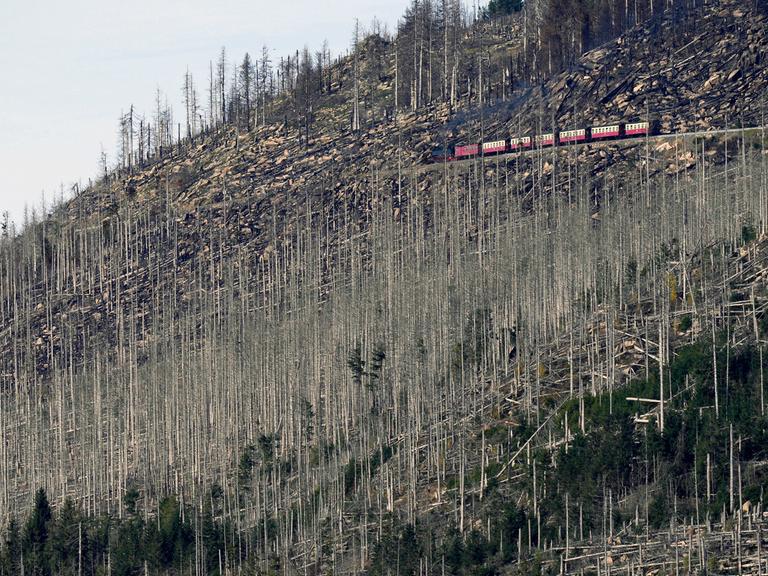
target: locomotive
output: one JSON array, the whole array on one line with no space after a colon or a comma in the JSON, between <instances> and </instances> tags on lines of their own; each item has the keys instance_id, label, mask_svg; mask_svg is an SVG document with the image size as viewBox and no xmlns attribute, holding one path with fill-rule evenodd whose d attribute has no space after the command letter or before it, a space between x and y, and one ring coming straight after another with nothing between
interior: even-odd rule
<instances>
[{"instance_id":1,"label":"locomotive","mask_svg":"<svg viewBox=\"0 0 768 576\"><path fill-rule=\"evenodd\" d=\"M643 122L621 123L548 133L533 136L515 137L507 139L463 145L452 145L433 149L430 160L434 162L439 162L463 160L481 156L492 156L525 150L546 148L556 146L565 146L572 144L641 137L655 134L659 131L655 122Z\"/></svg>"}]
</instances>

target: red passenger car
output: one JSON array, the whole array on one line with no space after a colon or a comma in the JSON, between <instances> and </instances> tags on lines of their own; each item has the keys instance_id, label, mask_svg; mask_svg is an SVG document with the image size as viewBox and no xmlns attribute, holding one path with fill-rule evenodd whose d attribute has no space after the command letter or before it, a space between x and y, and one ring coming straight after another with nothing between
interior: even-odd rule
<instances>
[{"instance_id":1,"label":"red passenger car","mask_svg":"<svg viewBox=\"0 0 768 576\"><path fill-rule=\"evenodd\" d=\"M516 138L511 138L509 147L512 151L520 149L526 149L532 147L532 140L530 136L526 137Z\"/></svg>"},{"instance_id":2,"label":"red passenger car","mask_svg":"<svg viewBox=\"0 0 768 576\"><path fill-rule=\"evenodd\" d=\"M486 142L482 144L482 149L483 155L498 154L496 153L506 152L508 149L507 140L497 140L499 141Z\"/></svg>"},{"instance_id":3,"label":"red passenger car","mask_svg":"<svg viewBox=\"0 0 768 576\"><path fill-rule=\"evenodd\" d=\"M578 129L574 130L571 130L560 132L559 137L559 141L561 144L568 143L581 142L586 141L587 137L587 133L586 129Z\"/></svg>"},{"instance_id":4,"label":"red passenger car","mask_svg":"<svg viewBox=\"0 0 768 576\"><path fill-rule=\"evenodd\" d=\"M625 136L633 136L648 135L650 128L649 122L639 122L637 123L629 123L625 125Z\"/></svg>"},{"instance_id":5,"label":"red passenger car","mask_svg":"<svg viewBox=\"0 0 768 576\"><path fill-rule=\"evenodd\" d=\"M618 124L614 125L611 125L595 127L591 127L591 136L592 140L611 138L619 137L621 133L621 126Z\"/></svg>"}]
</instances>

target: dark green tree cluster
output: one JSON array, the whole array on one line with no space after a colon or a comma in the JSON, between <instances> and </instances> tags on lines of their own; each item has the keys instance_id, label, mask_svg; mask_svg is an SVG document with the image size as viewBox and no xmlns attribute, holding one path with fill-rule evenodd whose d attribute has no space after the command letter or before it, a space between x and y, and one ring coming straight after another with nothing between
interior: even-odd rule
<instances>
[{"instance_id":1,"label":"dark green tree cluster","mask_svg":"<svg viewBox=\"0 0 768 576\"><path fill-rule=\"evenodd\" d=\"M705 339L680 349L664 373L666 387L665 424L662 432L653 417L647 425L635 424L634 416L647 412L648 406L626 397L658 398L660 374L658 370L618 390L584 398L583 407L586 432L573 431L579 421L579 401L566 404L559 416L561 425L568 418L573 439L553 455L543 448L532 450L527 483L529 502L537 498L539 519L492 481L487 485L477 523L484 528L460 531L424 517L415 524L404 524L390 517L372 555L370 574L418 574L426 559L438 572L470 576L508 573L513 562L515 574L541 576L558 563L545 562L535 548L541 542L562 542L568 510L572 542L582 533L602 534L611 521L615 527L635 519L637 513L653 528L664 528L676 513L678 520L699 514L718 518L722 510L740 506L746 499L757 503L768 488L768 474L742 467L743 493L732 502L729 462L764 461L768 455L768 421L756 399L761 397L761 373L768 369L768 355L754 344L731 347L727 335L719 335L715 342ZM623 510L620 502L632 494L648 499L642 510ZM522 423L515 435L527 439L536 426ZM712 493L707 500L705 487L707 454L709 458ZM539 485L536 495L532 494L533 460ZM354 462L348 469L350 485L360 464ZM470 331L466 345L478 335ZM486 441L496 436L489 431Z\"/></svg>"},{"instance_id":2,"label":"dark green tree cluster","mask_svg":"<svg viewBox=\"0 0 768 576\"><path fill-rule=\"evenodd\" d=\"M462 536L458 531L453 530L445 539L441 548L441 554L447 568L453 574L471 576L492 576L498 574L503 560L498 554L499 550L497 545L478 530L471 530L466 536Z\"/></svg>"},{"instance_id":3,"label":"dark green tree cluster","mask_svg":"<svg viewBox=\"0 0 768 576\"><path fill-rule=\"evenodd\" d=\"M419 574L426 558L436 574L446 573L461 576L492 576L503 573L503 567L518 559L518 539L523 529L529 525L527 514L512 501L495 492L488 501L488 532L473 529L462 534L455 526L444 527L441 522L428 520L415 524L403 523L392 517L387 518L385 531L373 550L370 572L373 576L393 574L410 575ZM541 575L540 563L534 555L530 558L524 555L519 564L522 568L521 576Z\"/></svg>"},{"instance_id":4,"label":"dark green tree cluster","mask_svg":"<svg viewBox=\"0 0 768 576\"><path fill-rule=\"evenodd\" d=\"M51 507L44 489L36 491L34 507L22 526L15 518L9 522L0 549L0 576L14 576L21 574L36 576L98 575L110 573L117 576L138 576L147 572L154 574L176 574L194 571L196 540L203 548L202 552L208 575L219 575L223 558L238 557L235 543L225 541L226 526L214 518L212 505L217 499L214 493L204 507L198 522L194 523L190 517L195 512L183 508L174 495L162 499L156 512L145 517L137 508L138 492L129 489L124 499L126 515L122 518L107 515L96 517L87 516L68 498L56 512ZM198 527L199 533L196 538L194 525Z\"/></svg>"},{"instance_id":5,"label":"dark green tree cluster","mask_svg":"<svg viewBox=\"0 0 768 576\"><path fill-rule=\"evenodd\" d=\"M633 416L647 411L647 406L630 401L625 397L658 398L659 382L658 372L619 391L586 398L584 404L587 434L578 433L569 445L560 449L554 462L543 452L537 461L538 472L547 479L547 498L540 508L553 519L541 525L561 525L565 521L564 500L567 493L574 514L581 514L585 528L600 530L605 494L627 494L635 490L644 492L648 481L648 522L653 528L668 524L674 509L681 519L698 513L717 517L723 509L741 505L730 484L731 462L764 460L768 455L768 420L761 410L761 358L768 359L765 349L762 355L755 344L730 349L723 334L713 345L711 341L704 340L681 349L665 373L666 386L665 424L662 432L654 420L643 427L634 425ZM768 476L757 470L743 477L743 500L758 501L768 487ZM571 424L578 421L578 402L566 406ZM713 493L707 501L705 486L708 455L710 464L709 474ZM615 523L622 520L620 512L615 511ZM768 368L768 363L763 359L762 373ZM554 532L546 537L557 538ZM715 368L720 376L715 380Z\"/></svg>"},{"instance_id":6,"label":"dark green tree cluster","mask_svg":"<svg viewBox=\"0 0 768 576\"><path fill-rule=\"evenodd\" d=\"M406 575L418 573L419 566L423 551L423 543L413 524L400 525L395 523L389 527L374 549L373 558L370 571L373 576L394 573Z\"/></svg>"},{"instance_id":7,"label":"dark green tree cluster","mask_svg":"<svg viewBox=\"0 0 768 576\"><path fill-rule=\"evenodd\" d=\"M491 0L483 13L486 18L495 18L501 16L509 15L520 11L523 7L523 0Z\"/></svg>"},{"instance_id":8,"label":"dark green tree cluster","mask_svg":"<svg viewBox=\"0 0 768 576\"><path fill-rule=\"evenodd\" d=\"M350 369L353 381L360 386L365 382L366 386L369 390L374 391L379 380L382 374L382 370L386 355L384 347L382 343L376 343L371 354L371 358L369 362L364 361L360 345L356 346L350 353L347 361L347 365ZM366 370L366 365L370 366L370 370Z\"/></svg>"}]
</instances>

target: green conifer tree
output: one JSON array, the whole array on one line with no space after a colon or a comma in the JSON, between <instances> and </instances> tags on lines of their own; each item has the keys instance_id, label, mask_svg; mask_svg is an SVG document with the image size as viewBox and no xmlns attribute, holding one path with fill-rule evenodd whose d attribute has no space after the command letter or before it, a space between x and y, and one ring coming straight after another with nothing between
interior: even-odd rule
<instances>
[{"instance_id":1,"label":"green conifer tree","mask_svg":"<svg viewBox=\"0 0 768 576\"><path fill-rule=\"evenodd\" d=\"M44 488L39 488L35 495L35 503L33 512L29 519L25 528L24 541L24 572L33 576L46 576L51 573L49 563L47 546L49 526L52 516L51 508Z\"/></svg>"}]
</instances>

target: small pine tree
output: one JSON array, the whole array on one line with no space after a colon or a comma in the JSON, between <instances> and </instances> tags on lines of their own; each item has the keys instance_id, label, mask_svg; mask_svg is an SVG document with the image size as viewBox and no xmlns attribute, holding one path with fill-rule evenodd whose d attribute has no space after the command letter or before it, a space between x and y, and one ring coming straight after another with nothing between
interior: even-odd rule
<instances>
[{"instance_id":1,"label":"small pine tree","mask_svg":"<svg viewBox=\"0 0 768 576\"><path fill-rule=\"evenodd\" d=\"M39 488L35 495L35 504L33 512L29 519L25 528L24 543L25 556L24 563L26 568L25 572L37 576L50 574L50 570L46 545L48 538L49 524L52 517L52 513L45 489Z\"/></svg>"},{"instance_id":2,"label":"small pine tree","mask_svg":"<svg viewBox=\"0 0 768 576\"><path fill-rule=\"evenodd\" d=\"M377 342L372 355L370 377L371 378L370 387L373 388L373 381L380 379L384 361L386 357L385 349L383 344Z\"/></svg>"},{"instance_id":3,"label":"small pine tree","mask_svg":"<svg viewBox=\"0 0 768 576\"><path fill-rule=\"evenodd\" d=\"M67 498L57 516L50 526L50 533L48 545L50 553L51 567L58 574L77 574L78 554L80 540L80 531L81 519L79 511L72 500Z\"/></svg>"},{"instance_id":4,"label":"small pine tree","mask_svg":"<svg viewBox=\"0 0 768 576\"><path fill-rule=\"evenodd\" d=\"M201 532L205 553L205 562L209 574L219 574L219 556L224 556L224 532L222 528L216 521L213 515L211 501L207 498L203 507Z\"/></svg>"},{"instance_id":5,"label":"small pine tree","mask_svg":"<svg viewBox=\"0 0 768 576\"><path fill-rule=\"evenodd\" d=\"M159 530L160 558L165 567L170 567L184 560L188 553L190 546L194 541L191 527L183 520L179 503L175 496L163 498L160 504L158 520Z\"/></svg>"},{"instance_id":6,"label":"small pine tree","mask_svg":"<svg viewBox=\"0 0 768 576\"><path fill-rule=\"evenodd\" d=\"M132 516L137 514L137 503L140 497L140 493L134 486L128 489L123 497L123 502L125 506L127 514Z\"/></svg>"},{"instance_id":7,"label":"small pine tree","mask_svg":"<svg viewBox=\"0 0 768 576\"><path fill-rule=\"evenodd\" d=\"M353 382L359 386L362 382L362 378L365 374L365 362L362 358L362 354L360 346L356 346L350 353L347 364L352 373Z\"/></svg>"}]
</instances>

